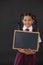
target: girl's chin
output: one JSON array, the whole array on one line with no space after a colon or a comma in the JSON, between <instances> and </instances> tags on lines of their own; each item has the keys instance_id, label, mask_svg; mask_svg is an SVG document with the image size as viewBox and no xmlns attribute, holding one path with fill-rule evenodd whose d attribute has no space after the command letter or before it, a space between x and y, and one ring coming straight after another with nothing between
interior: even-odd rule
<instances>
[{"instance_id":1,"label":"girl's chin","mask_svg":"<svg viewBox=\"0 0 43 65\"><path fill-rule=\"evenodd\" d=\"M28 25L26 26L27 28L31 26L30 24L30 26Z\"/></svg>"}]
</instances>

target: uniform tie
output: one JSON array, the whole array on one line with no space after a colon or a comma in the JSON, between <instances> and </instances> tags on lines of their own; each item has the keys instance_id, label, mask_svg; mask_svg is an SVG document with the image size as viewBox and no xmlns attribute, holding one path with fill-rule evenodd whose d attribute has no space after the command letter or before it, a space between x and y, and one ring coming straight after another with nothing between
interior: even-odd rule
<instances>
[{"instance_id":1,"label":"uniform tie","mask_svg":"<svg viewBox=\"0 0 43 65\"><path fill-rule=\"evenodd\" d=\"M29 31L28 27L26 30L25 28L25 31Z\"/></svg>"}]
</instances>

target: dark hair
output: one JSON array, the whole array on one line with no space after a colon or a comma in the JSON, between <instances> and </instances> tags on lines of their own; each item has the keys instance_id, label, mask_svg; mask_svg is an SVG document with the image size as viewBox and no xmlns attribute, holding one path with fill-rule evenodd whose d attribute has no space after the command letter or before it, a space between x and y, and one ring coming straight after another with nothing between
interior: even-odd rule
<instances>
[{"instance_id":1,"label":"dark hair","mask_svg":"<svg viewBox=\"0 0 43 65\"><path fill-rule=\"evenodd\" d=\"M36 16L34 15L32 15L34 21L36 21Z\"/></svg>"},{"instance_id":2,"label":"dark hair","mask_svg":"<svg viewBox=\"0 0 43 65\"><path fill-rule=\"evenodd\" d=\"M37 25L38 22L36 20L36 16L28 12L25 12L21 14L20 17L20 21L18 23L18 29L21 29L23 26L22 20L24 17L25 16L31 16L31 17L34 21L33 26L36 30L38 26Z\"/></svg>"},{"instance_id":3,"label":"dark hair","mask_svg":"<svg viewBox=\"0 0 43 65\"><path fill-rule=\"evenodd\" d=\"M25 12L21 14L20 17L20 21L18 23L18 29L21 29L23 26L22 20L24 17L25 16L31 16L32 20L33 19L33 15L32 14L28 12Z\"/></svg>"},{"instance_id":4,"label":"dark hair","mask_svg":"<svg viewBox=\"0 0 43 65\"><path fill-rule=\"evenodd\" d=\"M25 15L26 16L31 16L32 20L33 19L33 15L32 14L27 12L28 13L22 13L20 16L20 20L21 22Z\"/></svg>"}]
</instances>

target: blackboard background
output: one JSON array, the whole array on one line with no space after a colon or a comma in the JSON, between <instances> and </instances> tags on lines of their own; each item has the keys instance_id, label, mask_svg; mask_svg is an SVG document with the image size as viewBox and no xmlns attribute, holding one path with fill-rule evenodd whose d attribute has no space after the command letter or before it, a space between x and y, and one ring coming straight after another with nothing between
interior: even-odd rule
<instances>
[{"instance_id":1,"label":"blackboard background","mask_svg":"<svg viewBox=\"0 0 43 65\"><path fill-rule=\"evenodd\" d=\"M36 53L37 59L37 65L39 65L43 64L43 4L43 0L0 0L0 65L13 65L14 59L16 54L14 50L12 50L12 44L13 36L13 32L15 28L16 24L17 26L17 22L19 19L18 20L20 13L27 11L28 11L36 15L37 17L37 19L39 23L39 27L41 35L42 41L42 43L39 45L41 46L38 53Z\"/></svg>"}]
</instances>

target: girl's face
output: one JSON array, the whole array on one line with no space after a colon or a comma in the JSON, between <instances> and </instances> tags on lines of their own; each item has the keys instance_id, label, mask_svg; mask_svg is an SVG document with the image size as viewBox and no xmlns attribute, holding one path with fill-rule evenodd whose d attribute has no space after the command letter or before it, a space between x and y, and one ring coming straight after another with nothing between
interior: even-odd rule
<instances>
[{"instance_id":1,"label":"girl's face","mask_svg":"<svg viewBox=\"0 0 43 65\"><path fill-rule=\"evenodd\" d=\"M27 15L29 16L24 16L24 18L22 20L23 25L27 26L25 27L30 27L33 23L33 18L32 20L31 16Z\"/></svg>"}]
</instances>

